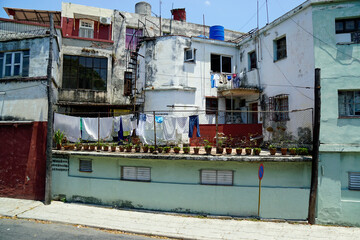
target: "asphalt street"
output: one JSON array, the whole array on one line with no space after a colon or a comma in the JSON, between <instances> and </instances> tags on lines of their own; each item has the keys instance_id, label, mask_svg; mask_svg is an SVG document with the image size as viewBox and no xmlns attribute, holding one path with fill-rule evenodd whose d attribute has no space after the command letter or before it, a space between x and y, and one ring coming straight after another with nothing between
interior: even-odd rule
<instances>
[{"instance_id":1,"label":"asphalt street","mask_svg":"<svg viewBox=\"0 0 360 240\"><path fill-rule=\"evenodd\" d=\"M82 226L41 221L4 218L0 218L0 240L24 240L35 239L42 240L49 239L66 240L70 239L83 240L93 240L97 239L116 240L120 239L123 240L154 240L155 238L145 236L121 233L120 231L115 231L103 230Z\"/></svg>"}]
</instances>

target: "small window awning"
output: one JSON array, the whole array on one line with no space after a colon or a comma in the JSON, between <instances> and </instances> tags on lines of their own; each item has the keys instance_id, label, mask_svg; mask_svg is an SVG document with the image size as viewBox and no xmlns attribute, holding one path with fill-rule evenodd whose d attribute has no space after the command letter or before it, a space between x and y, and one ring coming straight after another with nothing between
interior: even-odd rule
<instances>
[{"instance_id":1,"label":"small window awning","mask_svg":"<svg viewBox=\"0 0 360 240\"><path fill-rule=\"evenodd\" d=\"M225 97L229 96L236 97L243 97L259 93L260 91L259 89L255 88L237 88L233 89L228 89L219 91L220 94Z\"/></svg>"},{"instance_id":2,"label":"small window awning","mask_svg":"<svg viewBox=\"0 0 360 240\"><path fill-rule=\"evenodd\" d=\"M50 24L50 13L54 14L53 15L54 23L55 26L60 26L61 24L61 13L60 11L56 11L38 10L28 9L10 8L4 7L4 9L10 18L11 18L18 21L33 22L48 25Z\"/></svg>"},{"instance_id":3,"label":"small window awning","mask_svg":"<svg viewBox=\"0 0 360 240\"><path fill-rule=\"evenodd\" d=\"M84 14L78 13L74 13L74 18L77 19L84 19L96 21L99 21L100 17L98 16Z\"/></svg>"}]
</instances>

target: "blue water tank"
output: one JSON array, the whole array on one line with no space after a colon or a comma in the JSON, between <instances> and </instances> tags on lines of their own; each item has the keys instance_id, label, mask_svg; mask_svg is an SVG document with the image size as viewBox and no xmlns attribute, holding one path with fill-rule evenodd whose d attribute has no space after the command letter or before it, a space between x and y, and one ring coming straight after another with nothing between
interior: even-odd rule
<instances>
[{"instance_id":1,"label":"blue water tank","mask_svg":"<svg viewBox=\"0 0 360 240\"><path fill-rule=\"evenodd\" d=\"M224 41L224 28L223 26L215 25L216 26L211 26L210 29L210 39L212 39Z\"/></svg>"}]
</instances>

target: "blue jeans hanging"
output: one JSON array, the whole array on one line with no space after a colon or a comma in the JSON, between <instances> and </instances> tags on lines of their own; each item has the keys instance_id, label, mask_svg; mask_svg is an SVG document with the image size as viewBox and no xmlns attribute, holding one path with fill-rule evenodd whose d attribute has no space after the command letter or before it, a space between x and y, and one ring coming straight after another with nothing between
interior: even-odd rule
<instances>
[{"instance_id":1,"label":"blue jeans hanging","mask_svg":"<svg viewBox=\"0 0 360 240\"><path fill-rule=\"evenodd\" d=\"M193 132L195 126L197 129L196 136L199 137L200 137L199 120L199 119L198 115L191 115L193 116L189 116L189 138L192 138L193 136Z\"/></svg>"}]
</instances>

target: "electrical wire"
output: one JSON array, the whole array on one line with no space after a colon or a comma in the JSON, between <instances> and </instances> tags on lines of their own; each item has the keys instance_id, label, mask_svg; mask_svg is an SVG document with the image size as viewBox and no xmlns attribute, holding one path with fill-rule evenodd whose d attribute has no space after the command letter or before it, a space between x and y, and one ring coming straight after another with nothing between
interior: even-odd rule
<instances>
[{"instance_id":1,"label":"electrical wire","mask_svg":"<svg viewBox=\"0 0 360 240\"><path fill-rule=\"evenodd\" d=\"M239 28L239 31L241 31L241 29L242 29L250 23L250 20L251 22L256 15L257 15L257 10L250 18L243 26ZM261 6L260 6L259 10L261 10L265 4L266 2L265 0Z\"/></svg>"}]
</instances>

